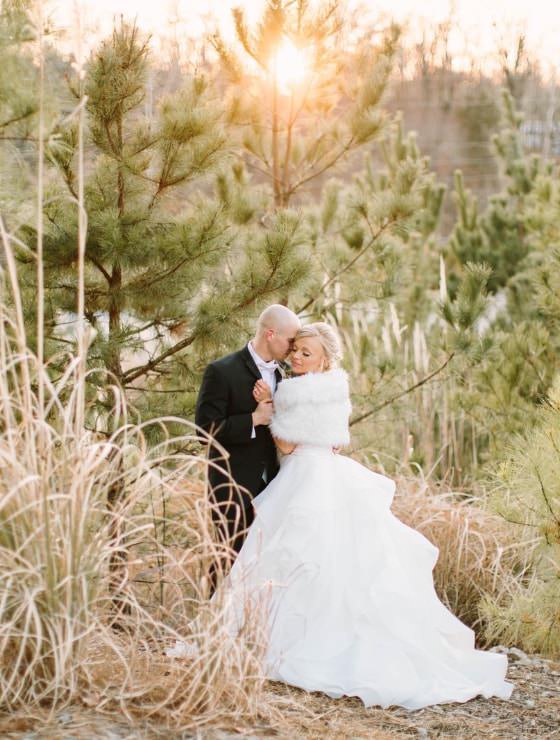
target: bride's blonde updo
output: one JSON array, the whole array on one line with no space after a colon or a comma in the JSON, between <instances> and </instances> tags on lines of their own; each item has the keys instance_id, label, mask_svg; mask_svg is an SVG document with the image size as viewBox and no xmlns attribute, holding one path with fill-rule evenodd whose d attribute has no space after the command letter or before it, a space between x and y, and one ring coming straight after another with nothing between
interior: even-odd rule
<instances>
[{"instance_id":1,"label":"bride's blonde updo","mask_svg":"<svg viewBox=\"0 0 560 740\"><path fill-rule=\"evenodd\" d=\"M337 332L331 325L325 322L314 322L304 326L296 333L295 340L302 339L308 337L315 337L319 339L325 353L326 359L326 363L324 367L324 371L330 370L338 366L343 354L341 341Z\"/></svg>"}]
</instances>

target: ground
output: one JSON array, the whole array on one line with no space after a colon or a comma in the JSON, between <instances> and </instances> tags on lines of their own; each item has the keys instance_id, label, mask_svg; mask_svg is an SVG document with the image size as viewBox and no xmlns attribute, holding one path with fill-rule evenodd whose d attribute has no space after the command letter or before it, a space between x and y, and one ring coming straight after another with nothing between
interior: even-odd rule
<instances>
[{"instance_id":1,"label":"ground","mask_svg":"<svg viewBox=\"0 0 560 740\"><path fill-rule=\"evenodd\" d=\"M131 726L122 718L104 716L78 706L67 707L48 722L45 716L0 718L0 737L5 739L36 740L67 740L81 738L106 740L174 738L205 740L224 740L266 738L293 739L297 738L345 740L399 738L409 737L478 739L485 738L560 740L560 663L535 656L528 656L514 648L509 651L508 679L516 685L510 701L476 699L463 704L440 705L413 712L395 708L387 710L371 708L366 710L357 699L332 700L321 694L310 694L276 683L270 683L267 689L282 706L283 721L274 726L268 723L248 727L208 728L195 732L179 733L145 724Z\"/></svg>"}]
</instances>

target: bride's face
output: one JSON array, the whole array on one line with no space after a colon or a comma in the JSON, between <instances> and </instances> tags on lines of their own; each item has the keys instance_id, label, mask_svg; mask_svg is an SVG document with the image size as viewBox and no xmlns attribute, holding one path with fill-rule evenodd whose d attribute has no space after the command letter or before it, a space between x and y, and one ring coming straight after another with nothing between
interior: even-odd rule
<instances>
[{"instance_id":1,"label":"bride's face","mask_svg":"<svg viewBox=\"0 0 560 740\"><path fill-rule=\"evenodd\" d=\"M289 359L294 374L303 374L311 372L323 372L326 362L326 358L324 350L320 341L317 337L304 337L295 340Z\"/></svg>"}]
</instances>

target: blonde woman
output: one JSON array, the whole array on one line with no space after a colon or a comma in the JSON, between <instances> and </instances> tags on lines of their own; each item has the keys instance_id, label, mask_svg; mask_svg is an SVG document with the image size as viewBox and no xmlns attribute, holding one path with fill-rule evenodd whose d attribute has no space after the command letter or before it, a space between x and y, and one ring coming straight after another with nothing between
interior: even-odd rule
<instances>
[{"instance_id":1,"label":"blonde woman","mask_svg":"<svg viewBox=\"0 0 560 740\"><path fill-rule=\"evenodd\" d=\"M245 597L268 604L269 638L265 662L266 676L312 691L322 691L332 697L357 696L367 705L398 705L411 709L447 702L464 702L476 696L509 698L513 687L505 679L507 657L474 649L474 634L440 602L433 588L432 571L439 552L426 538L397 519L390 511L395 483L332 449L349 444L348 422L351 409L346 372L338 367L342 352L338 336L328 324L321 322L308 325L297 333L290 359L294 377L281 382L274 397L274 411L270 428L276 444L283 455L279 473L254 500L255 518L228 580L237 629L243 627ZM253 393L257 402L269 398L269 386L258 380Z\"/></svg>"}]
</instances>

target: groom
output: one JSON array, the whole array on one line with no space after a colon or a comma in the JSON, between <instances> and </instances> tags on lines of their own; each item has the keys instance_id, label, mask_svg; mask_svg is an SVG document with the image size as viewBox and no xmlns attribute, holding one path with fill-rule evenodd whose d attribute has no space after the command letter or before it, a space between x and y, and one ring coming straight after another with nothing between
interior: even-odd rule
<instances>
[{"instance_id":1,"label":"groom","mask_svg":"<svg viewBox=\"0 0 560 740\"><path fill-rule=\"evenodd\" d=\"M231 476L240 489L236 490L232 487L230 477L224 472L228 467L223 458L223 453L214 446L210 447L209 483L211 500L214 505L212 515L221 537L238 553L246 536L244 531L253 521L252 500L278 472L278 466L275 446L268 428L272 414L271 401L257 403L252 395L255 381L262 379L270 385L273 394L281 378L278 362L287 358L300 323L296 315L285 306L275 304L266 308L258 318L255 336L244 348L209 364L205 370L196 406L196 424L212 435L229 454L228 462Z\"/></svg>"}]
</instances>

